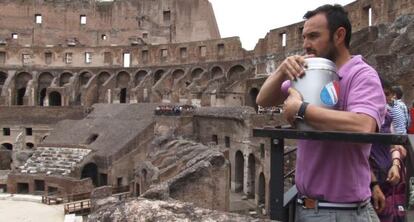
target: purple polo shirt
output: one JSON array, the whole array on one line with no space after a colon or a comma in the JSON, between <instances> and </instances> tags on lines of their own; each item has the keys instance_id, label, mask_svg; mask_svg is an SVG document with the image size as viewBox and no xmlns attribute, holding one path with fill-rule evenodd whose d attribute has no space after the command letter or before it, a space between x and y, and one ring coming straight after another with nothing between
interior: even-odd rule
<instances>
[{"instance_id":1,"label":"purple polo shirt","mask_svg":"<svg viewBox=\"0 0 414 222\"><path fill-rule=\"evenodd\" d=\"M338 203L359 202L365 200L371 196L370 187L370 169L368 159L370 154L371 144L361 144L338 141L324 141L300 140L298 143L296 166L296 175L295 180L299 193L312 198ZM362 60L362 56L358 55L353 57L337 71L340 78L340 86L339 101L337 105L337 109L351 112L367 114L376 120L379 129L385 116L385 107L386 101L383 92L380 80L376 71ZM287 92L290 83L282 85L282 91Z\"/></svg>"}]
</instances>

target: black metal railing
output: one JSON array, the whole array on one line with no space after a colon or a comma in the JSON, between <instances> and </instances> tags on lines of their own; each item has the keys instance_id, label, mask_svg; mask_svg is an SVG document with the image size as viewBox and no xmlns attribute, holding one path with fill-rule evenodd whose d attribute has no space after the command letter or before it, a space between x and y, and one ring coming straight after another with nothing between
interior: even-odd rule
<instances>
[{"instance_id":1,"label":"black metal railing","mask_svg":"<svg viewBox=\"0 0 414 222\"><path fill-rule=\"evenodd\" d=\"M282 221L294 221L295 211L295 202L297 194L297 190L294 185L286 192L284 192L284 179L289 175L284 175L284 157L286 154L284 151L285 139L300 139L319 140L344 141L362 143L374 143L372 142L394 145L404 145L407 150L407 155L405 163L407 170L407 176L405 179L409 185L409 178L413 176L414 172L414 152L412 144L414 144L414 134L405 135L387 134L372 133L368 134L361 133L341 132L311 131L301 131L292 129L280 128L273 128L265 127L267 128L253 129L253 137L265 137L270 138L271 147L270 150L270 166L269 201L269 209L270 219ZM408 201L409 191L407 186L407 199ZM290 174L294 174L294 170L287 173Z\"/></svg>"}]
</instances>

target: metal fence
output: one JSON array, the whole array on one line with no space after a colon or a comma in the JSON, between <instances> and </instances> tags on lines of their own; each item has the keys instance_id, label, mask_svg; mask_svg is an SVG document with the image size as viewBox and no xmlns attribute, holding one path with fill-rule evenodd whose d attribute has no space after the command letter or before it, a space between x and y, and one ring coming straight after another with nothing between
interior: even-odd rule
<instances>
[{"instance_id":1,"label":"metal fence","mask_svg":"<svg viewBox=\"0 0 414 222\"><path fill-rule=\"evenodd\" d=\"M284 158L286 154L284 150L285 144L285 139L298 139L321 140L342 141L362 143L374 143L372 142L394 145L404 145L407 150L407 156L405 162L407 170L407 177L403 178L410 184L410 179L414 174L414 152L412 144L414 144L414 134L405 135L387 134L372 133L368 134L359 133L343 132L311 131L300 131L292 129L271 127L269 128L253 129L253 137L265 137L270 138L270 166L269 203L270 219L284 221L294 221L296 200L297 196L297 190L294 185L286 192L284 192L284 178L288 177L284 173ZM407 186L407 202L409 199L409 186Z\"/></svg>"}]
</instances>

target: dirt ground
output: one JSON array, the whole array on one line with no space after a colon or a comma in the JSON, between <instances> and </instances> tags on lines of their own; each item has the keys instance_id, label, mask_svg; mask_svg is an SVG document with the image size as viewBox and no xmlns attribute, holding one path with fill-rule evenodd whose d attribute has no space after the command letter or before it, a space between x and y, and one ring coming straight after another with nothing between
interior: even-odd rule
<instances>
[{"instance_id":1,"label":"dirt ground","mask_svg":"<svg viewBox=\"0 0 414 222\"><path fill-rule=\"evenodd\" d=\"M47 205L39 203L21 201L9 200L0 200L0 209L1 221L14 222L63 222L64 218L63 205Z\"/></svg>"}]
</instances>

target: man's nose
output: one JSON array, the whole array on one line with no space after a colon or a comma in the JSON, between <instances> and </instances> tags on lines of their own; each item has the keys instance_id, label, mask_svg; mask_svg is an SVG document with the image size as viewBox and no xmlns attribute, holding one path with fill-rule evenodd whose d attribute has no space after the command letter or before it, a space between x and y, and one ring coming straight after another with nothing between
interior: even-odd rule
<instances>
[{"instance_id":1,"label":"man's nose","mask_svg":"<svg viewBox=\"0 0 414 222\"><path fill-rule=\"evenodd\" d=\"M303 49L311 48L311 46L310 42L305 39L303 39Z\"/></svg>"}]
</instances>

